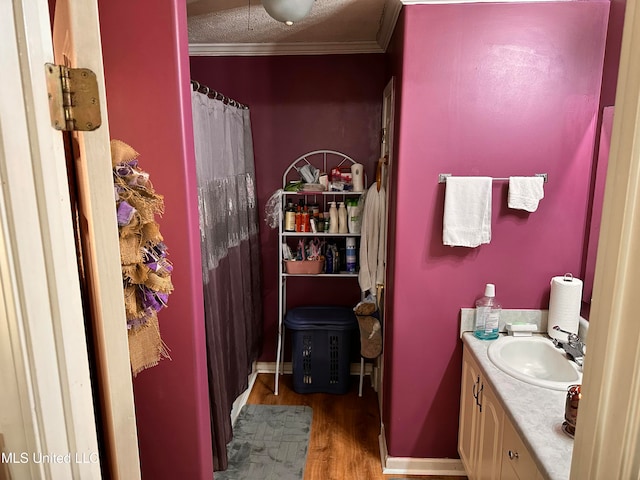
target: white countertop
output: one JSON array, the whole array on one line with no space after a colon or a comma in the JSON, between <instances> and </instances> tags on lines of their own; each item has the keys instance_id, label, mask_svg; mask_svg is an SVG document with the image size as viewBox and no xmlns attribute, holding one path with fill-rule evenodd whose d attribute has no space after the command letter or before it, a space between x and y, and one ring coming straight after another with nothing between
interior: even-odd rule
<instances>
[{"instance_id":1,"label":"white countertop","mask_svg":"<svg viewBox=\"0 0 640 480\"><path fill-rule=\"evenodd\" d=\"M547 480L569 480L573 446L573 440L562 431L566 392L552 390L528 384L512 377L498 369L488 357L487 350L492 341L480 340L468 332L461 335L464 344L473 354L485 378L489 380L506 413L537 465L538 469Z\"/></svg>"}]
</instances>

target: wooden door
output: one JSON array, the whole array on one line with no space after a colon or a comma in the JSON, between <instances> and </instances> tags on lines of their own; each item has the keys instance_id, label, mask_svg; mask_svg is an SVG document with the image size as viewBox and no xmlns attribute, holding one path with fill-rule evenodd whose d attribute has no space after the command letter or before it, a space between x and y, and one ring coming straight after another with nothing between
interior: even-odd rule
<instances>
[{"instance_id":1,"label":"wooden door","mask_svg":"<svg viewBox=\"0 0 640 480\"><path fill-rule=\"evenodd\" d=\"M390 178L393 159L394 112L395 98L394 78L392 78L385 88L383 95L382 122L381 149L380 158L385 159L385 163L381 166L381 182L386 191L387 206L390 193ZM377 391L380 411L382 417L383 399L384 348L383 346L383 353L376 361L372 378L374 387ZM385 337L385 292L384 287L387 282L387 272L385 268L384 284L377 287L377 296L381 305L382 317L381 319L382 323L383 345ZM385 218L384 232L385 244L387 246L388 230L388 218L389 214L388 209Z\"/></svg>"},{"instance_id":2,"label":"wooden door","mask_svg":"<svg viewBox=\"0 0 640 480\"><path fill-rule=\"evenodd\" d=\"M54 19L53 42L56 63L70 67L89 68L97 75L99 91L99 102L102 114L102 125L94 131L74 132L66 139L70 144L67 149L76 178L78 205L77 209L80 250L82 256L81 275L86 295L87 315L90 325L97 380L97 395L101 409L99 417L105 446L103 467L111 478L128 480L140 477L137 437L122 286L122 278L114 197L106 99L101 49L100 28L96 0L85 1L57 0Z\"/></svg>"}]
</instances>

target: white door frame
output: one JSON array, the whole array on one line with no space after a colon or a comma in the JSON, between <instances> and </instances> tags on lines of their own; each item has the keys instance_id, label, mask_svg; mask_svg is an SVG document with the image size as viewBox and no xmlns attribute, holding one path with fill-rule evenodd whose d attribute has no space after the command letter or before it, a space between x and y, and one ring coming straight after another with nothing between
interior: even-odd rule
<instances>
[{"instance_id":1,"label":"white door frame","mask_svg":"<svg viewBox=\"0 0 640 480\"><path fill-rule=\"evenodd\" d=\"M0 315L2 326L10 335L11 352L3 351L3 358L10 361L0 365L5 379L13 373L21 415L12 419L2 416L0 427L3 431L5 454L19 454L27 462L9 466L15 478L27 473L32 478L99 478L98 450L83 317L62 138L50 125L44 69L44 63L53 61L50 29L42 27L49 22L47 3L24 0L0 3L0 18L4 18L0 34L0 64L3 70L3 91L0 95L0 178L2 182L2 196L0 200L1 235L0 268L5 315ZM33 455L47 454L75 456L76 452L91 459L88 463L68 462L35 462Z\"/></svg>"},{"instance_id":2,"label":"white door frame","mask_svg":"<svg viewBox=\"0 0 640 480\"><path fill-rule=\"evenodd\" d=\"M109 474L113 479L134 480L140 476L139 454L124 302L118 231L115 208L113 178L100 29L97 0L56 0L53 38L56 63L63 64L69 60L70 67L89 68L97 75L102 124L97 130L86 132L74 132L74 138L78 143L79 156L75 163L78 191L80 199L81 234L84 247L84 261L90 301L94 353L96 360L96 374L100 387L98 393L102 409L100 414L106 457L103 462L109 465Z\"/></svg>"},{"instance_id":3,"label":"white door frame","mask_svg":"<svg viewBox=\"0 0 640 480\"><path fill-rule=\"evenodd\" d=\"M640 412L638 401L640 393L640 324L637 314L640 291L640 59L637 54L640 49L640 9L637 2L627 2L626 8L610 154L608 166L590 317L589 338L583 380L583 391L573 452L571 479L636 478L640 477Z\"/></svg>"},{"instance_id":4,"label":"white door frame","mask_svg":"<svg viewBox=\"0 0 640 480\"><path fill-rule=\"evenodd\" d=\"M390 191L389 182L392 173L393 157L394 124L395 106L395 77L391 77L384 90L383 96L382 113L382 127L381 158L387 157L386 165L382 165L382 184L385 189L387 210L385 216L385 222L383 227L384 235L384 241L387 248L385 259L383 302L382 331L383 343L383 351L376 361L373 374L373 383L378 395L379 408L382 422L383 396L384 354L384 344L386 337L385 333L387 316L386 315L387 308L386 295L386 286L388 282L388 274L386 266L388 263L388 245L389 203Z\"/></svg>"},{"instance_id":5,"label":"white door frame","mask_svg":"<svg viewBox=\"0 0 640 480\"><path fill-rule=\"evenodd\" d=\"M95 1L69 2L75 38L83 47L75 59L95 72L98 78L104 124L97 131L85 134L84 151L91 158L86 171L91 189L91 243L103 254L91 267L96 269L100 294L97 310L107 326L98 332L106 353L103 359L107 369L109 383L103 384L110 423L102 426L112 435L107 440L108 459L99 456L89 365L62 135L50 126L44 64L54 61L48 3L44 0L13 0L0 2L0 63L3 71L3 87L0 97L0 307L0 333L8 333L0 344L0 378L10 386L10 393L2 392L0 416L0 440L6 460L0 474L10 473L13 477L38 479L101 478L100 462L108 461L112 478L135 479L140 475L132 386L129 364L110 162L109 141L97 6ZM61 456L60 460L35 462L39 455Z\"/></svg>"}]
</instances>

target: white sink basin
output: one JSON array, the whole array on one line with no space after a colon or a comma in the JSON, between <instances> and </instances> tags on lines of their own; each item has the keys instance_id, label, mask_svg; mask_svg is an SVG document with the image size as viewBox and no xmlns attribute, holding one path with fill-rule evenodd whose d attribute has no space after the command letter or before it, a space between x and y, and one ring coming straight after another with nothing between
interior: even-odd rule
<instances>
[{"instance_id":1,"label":"white sink basin","mask_svg":"<svg viewBox=\"0 0 640 480\"><path fill-rule=\"evenodd\" d=\"M488 357L499 369L517 379L530 384L554 390L566 390L569 385L581 383L582 375L580 368L573 362L569 360L563 350L555 347L550 339L536 336L528 337L508 337L501 337L492 343L488 349Z\"/></svg>"}]
</instances>

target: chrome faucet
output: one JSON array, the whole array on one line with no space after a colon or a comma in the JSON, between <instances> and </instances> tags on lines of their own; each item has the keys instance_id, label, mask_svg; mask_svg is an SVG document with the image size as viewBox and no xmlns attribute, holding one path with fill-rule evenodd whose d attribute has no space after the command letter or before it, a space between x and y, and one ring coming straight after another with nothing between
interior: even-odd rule
<instances>
[{"instance_id":1,"label":"chrome faucet","mask_svg":"<svg viewBox=\"0 0 640 480\"><path fill-rule=\"evenodd\" d=\"M553 342L556 347L563 349L566 353L578 366L582 367L583 365L585 353L585 344L575 333L569 332L562 329L556 325L553 329L567 334L568 338L567 342L561 342L553 338Z\"/></svg>"}]
</instances>

